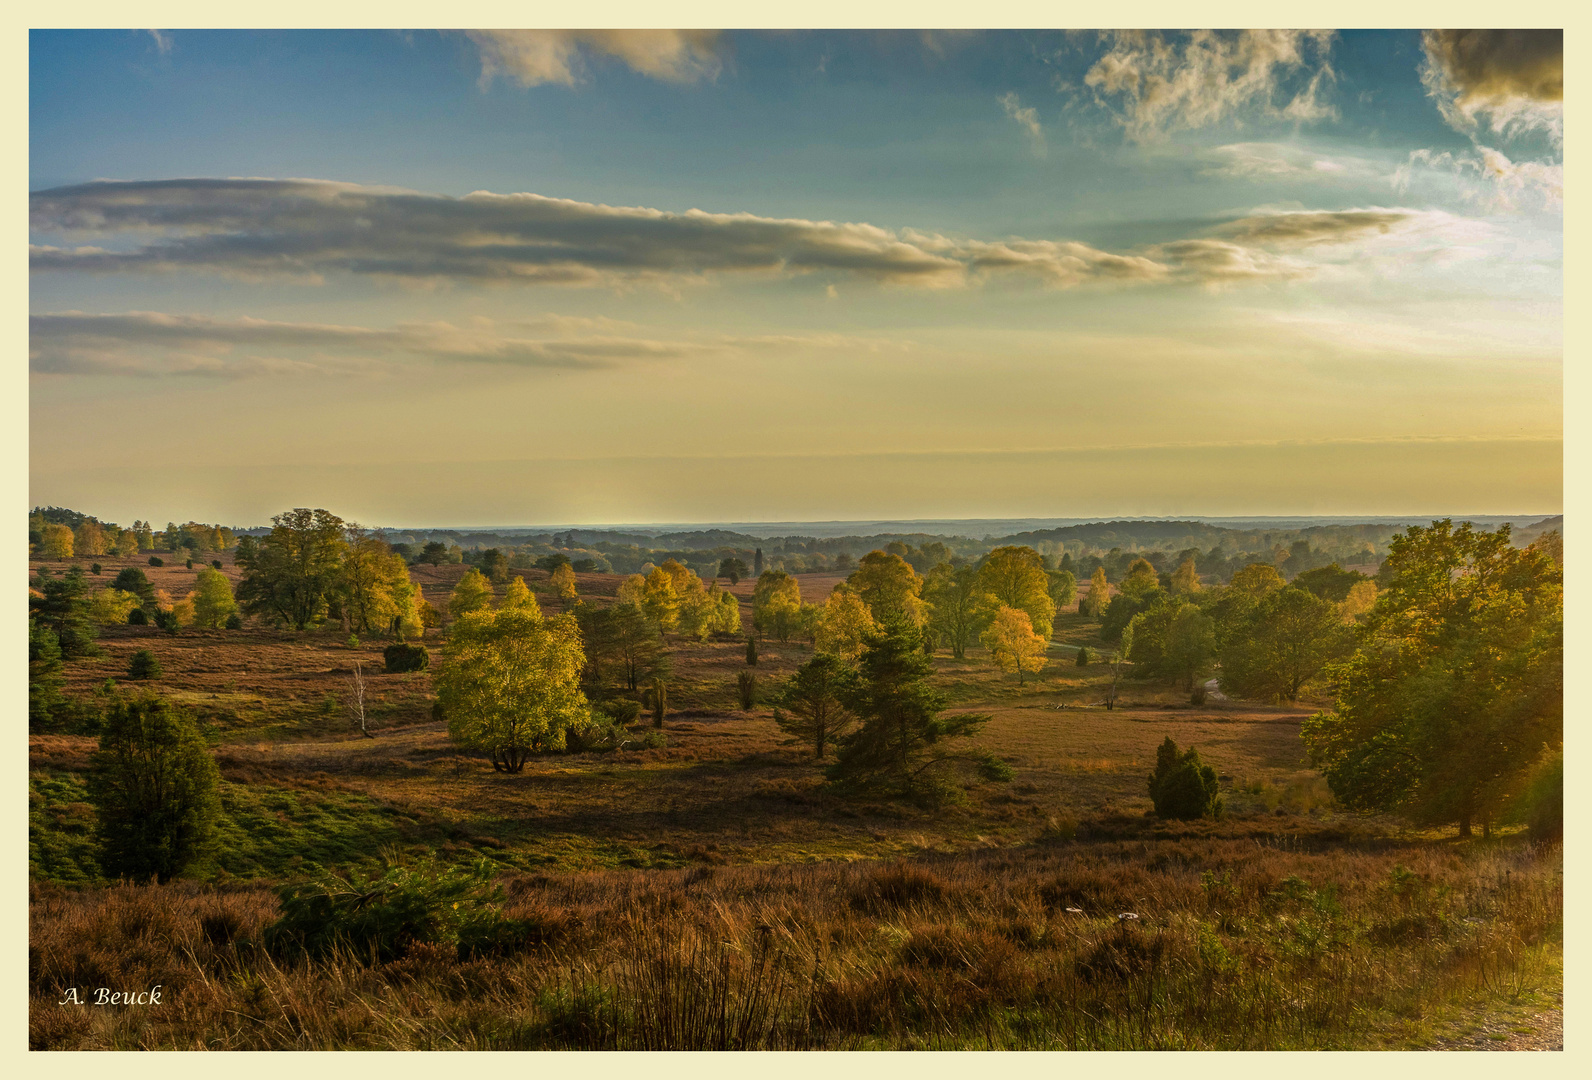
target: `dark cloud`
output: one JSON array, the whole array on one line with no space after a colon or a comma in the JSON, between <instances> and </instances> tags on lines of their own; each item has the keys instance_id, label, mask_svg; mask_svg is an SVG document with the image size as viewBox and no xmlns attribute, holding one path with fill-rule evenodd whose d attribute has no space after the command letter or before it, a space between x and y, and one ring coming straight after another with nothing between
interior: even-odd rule
<instances>
[{"instance_id":1,"label":"dark cloud","mask_svg":"<svg viewBox=\"0 0 1592 1080\"><path fill-rule=\"evenodd\" d=\"M1462 129L1477 124L1480 114L1488 114L1495 131L1545 129L1562 136L1563 68L1563 30L1429 30L1422 35L1426 58L1422 77L1449 122Z\"/></svg>"},{"instance_id":2,"label":"dark cloud","mask_svg":"<svg viewBox=\"0 0 1592 1080\"><path fill-rule=\"evenodd\" d=\"M1416 217L1411 210L1371 208L1340 211L1308 211L1278 212L1249 216L1225 224L1217 230L1221 235L1256 244L1295 246L1326 242L1340 242L1371 233L1384 234Z\"/></svg>"}]
</instances>

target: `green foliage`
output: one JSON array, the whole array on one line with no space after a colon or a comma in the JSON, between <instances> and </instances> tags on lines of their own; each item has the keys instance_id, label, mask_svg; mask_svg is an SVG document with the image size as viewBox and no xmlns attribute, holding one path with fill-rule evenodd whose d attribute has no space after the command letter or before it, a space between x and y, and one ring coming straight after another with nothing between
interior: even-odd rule
<instances>
[{"instance_id":1,"label":"green foliage","mask_svg":"<svg viewBox=\"0 0 1592 1080\"><path fill-rule=\"evenodd\" d=\"M429 668L429 653L424 645L400 643L388 645L383 652L385 671L390 674L419 671Z\"/></svg>"},{"instance_id":2,"label":"green foliage","mask_svg":"<svg viewBox=\"0 0 1592 1080\"><path fill-rule=\"evenodd\" d=\"M1087 667L1093 657L1091 650L1086 646L1080 646L1077 651L1075 661L1076 666L1081 667Z\"/></svg>"},{"instance_id":3,"label":"green foliage","mask_svg":"<svg viewBox=\"0 0 1592 1080\"><path fill-rule=\"evenodd\" d=\"M1224 691L1243 698L1297 700L1301 691L1330 663L1344 656L1353 641L1334 604L1295 584L1269 593L1251 607L1248 618L1230 637L1222 653L1221 685Z\"/></svg>"},{"instance_id":4,"label":"green foliage","mask_svg":"<svg viewBox=\"0 0 1592 1080\"><path fill-rule=\"evenodd\" d=\"M640 718L641 704L632 698L618 697L602 702L599 706L603 713L610 717L613 723L620 726L627 726L636 722Z\"/></svg>"},{"instance_id":5,"label":"green foliage","mask_svg":"<svg viewBox=\"0 0 1592 1080\"><path fill-rule=\"evenodd\" d=\"M508 581L509 559L498 548L490 548L481 552L478 565L482 573L493 585L504 584ZM568 565L568 559L564 558L564 565Z\"/></svg>"},{"instance_id":6,"label":"green foliage","mask_svg":"<svg viewBox=\"0 0 1592 1080\"><path fill-rule=\"evenodd\" d=\"M449 561L448 545L438 541L432 541L425 544L420 555L416 561L438 566Z\"/></svg>"},{"instance_id":7,"label":"green foliage","mask_svg":"<svg viewBox=\"0 0 1592 1080\"><path fill-rule=\"evenodd\" d=\"M29 731L48 731L64 701L61 691L64 684L62 674L63 664L55 631L30 619L29 627Z\"/></svg>"},{"instance_id":8,"label":"green foliage","mask_svg":"<svg viewBox=\"0 0 1592 1080\"><path fill-rule=\"evenodd\" d=\"M926 612L921 595L924 582L899 554L875 550L859 559L858 567L847 579L847 583L857 592L877 622L903 617L916 626L923 622Z\"/></svg>"},{"instance_id":9,"label":"green foliage","mask_svg":"<svg viewBox=\"0 0 1592 1080\"><path fill-rule=\"evenodd\" d=\"M1071 607L1077 599L1077 579L1072 570L1047 571L1049 595L1057 611Z\"/></svg>"},{"instance_id":10,"label":"green foliage","mask_svg":"<svg viewBox=\"0 0 1592 1080\"><path fill-rule=\"evenodd\" d=\"M978 572L981 585L1002 606L1026 613L1033 633L1046 640L1051 636L1056 605L1050 594L1051 581L1037 552L1027 546L1002 546L988 553Z\"/></svg>"},{"instance_id":11,"label":"green foliage","mask_svg":"<svg viewBox=\"0 0 1592 1080\"><path fill-rule=\"evenodd\" d=\"M846 708L845 702L856 690L857 670L840 656L820 652L799 668L785 685L779 700L785 711L775 710L775 722L798 743L812 746L816 758L823 759L829 744L847 733L854 726L856 717ZM755 685L742 690L743 707L750 708L755 699Z\"/></svg>"},{"instance_id":12,"label":"green foliage","mask_svg":"<svg viewBox=\"0 0 1592 1080\"><path fill-rule=\"evenodd\" d=\"M194 625L200 628L215 629L222 627L237 610L232 588L226 577L217 569L205 567L198 572L191 597L194 610Z\"/></svg>"},{"instance_id":13,"label":"green foliage","mask_svg":"<svg viewBox=\"0 0 1592 1080\"><path fill-rule=\"evenodd\" d=\"M241 618L237 612L234 612L227 617L224 625L226 630L241 630L244 626Z\"/></svg>"},{"instance_id":14,"label":"green foliage","mask_svg":"<svg viewBox=\"0 0 1592 1080\"><path fill-rule=\"evenodd\" d=\"M745 653L745 663L749 666L756 666L758 662L758 653L755 637L748 637Z\"/></svg>"},{"instance_id":15,"label":"green foliage","mask_svg":"<svg viewBox=\"0 0 1592 1080\"><path fill-rule=\"evenodd\" d=\"M1166 598L1166 594L1157 587L1133 594L1123 593L1111 599L1102 619L1100 635L1106 642L1116 643L1121 641L1124 629L1140 614L1155 606Z\"/></svg>"},{"instance_id":16,"label":"green foliage","mask_svg":"<svg viewBox=\"0 0 1592 1080\"><path fill-rule=\"evenodd\" d=\"M1521 791L1544 746L1557 749L1563 742L1563 571L1543 552L1512 547L1507 526L1492 534L1441 519L1428 528L1412 527L1392 541L1386 562L1387 582L1363 624L1355 652L1330 672L1338 691L1334 710L1311 717L1302 730L1313 760L1324 771L1335 797L1354 810L1396 810L1423 824L1458 822L1461 835L1469 835L1472 820L1501 820Z\"/></svg>"},{"instance_id":17,"label":"green foliage","mask_svg":"<svg viewBox=\"0 0 1592 1080\"><path fill-rule=\"evenodd\" d=\"M150 621L149 615L145 609L141 607L135 607L129 611L127 621L129 625L142 626L148 625Z\"/></svg>"},{"instance_id":18,"label":"green foliage","mask_svg":"<svg viewBox=\"0 0 1592 1080\"><path fill-rule=\"evenodd\" d=\"M492 866L484 859L471 868L444 868L427 861L414 865L392 864L379 873L321 874L279 889L280 917L263 932L263 944L279 958L303 953L320 960L344 951L355 959L384 964L400 959L416 944L442 945L456 950L458 958L515 947L525 939L525 924L503 917L496 906L502 899L501 891L491 885Z\"/></svg>"},{"instance_id":19,"label":"green foliage","mask_svg":"<svg viewBox=\"0 0 1592 1080\"><path fill-rule=\"evenodd\" d=\"M90 615L86 576L80 567L74 566L60 577L40 577L35 579L29 597L30 618L54 632L62 659L67 660L100 654L94 643L98 631Z\"/></svg>"},{"instance_id":20,"label":"green foliage","mask_svg":"<svg viewBox=\"0 0 1592 1080\"><path fill-rule=\"evenodd\" d=\"M585 678L594 683L601 682L603 665L613 663L620 667L627 689L634 693L644 680L667 674L668 658L661 646L657 629L636 605L623 602L601 609L589 604L576 604L571 611L578 622L586 656Z\"/></svg>"},{"instance_id":21,"label":"green foliage","mask_svg":"<svg viewBox=\"0 0 1592 1080\"><path fill-rule=\"evenodd\" d=\"M785 642L796 628L802 607L799 585L794 577L782 570L770 569L758 577L753 594L753 625L760 632L771 634Z\"/></svg>"},{"instance_id":22,"label":"green foliage","mask_svg":"<svg viewBox=\"0 0 1592 1080\"><path fill-rule=\"evenodd\" d=\"M133 653L129 663L127 677L133 679L156 679L161 677L162 669L155 655L149 649L139 649Z\"/></svg>"},{"instance_id":23,"label":"green foliage","mask_svg":"<svg viewBox=\"0 0 1592 1080\"><path fill-rule=\"evenodd\" d=\"M1156 769L1149 779L1149 789L1156 815L1164 819L1194 820L1205 817L1220 817L1223 809L1217 777L1214 768L1202 764L1197 751L1193 747L1181 754L1175 742L1169 735L1158 749Z\"/></svg>"},{"instance_id":24,"label":"green foliage","mask_svg":"<svg viewBox=\"0 0 1592 1080\"><path fill-rule=\"evenodd\" d=\"M1158 600L1132 620L1131 645L1126 652L1138 675L1173 680L1192 692L1195 683L1206 675L1215 656L1215 636L1213 620L1192 603L1164 598L1164 594L1156 592Z\"/></svg>"},{"instance_id":25,"label":"green foliage","mask_svg":"<svg viewBox=\"0 0 1592 1080\"><path fill-rule=\"evenodd\" d=\"M717 576L729 578L733 587L739 580L747 575L747 567L744 561L735 557L727 557L722 559L718 567Z\"/></svg>"},{"instance_id":26,"label":"green foliage","mask_svg":"<svg viewBox=\"0 0 1592 1080\"><path fill-rule=\"evenodd\" d=\"M325 617L328 596L336 586L348 547L343 520L322 509L298 508L274 517L272 532L257 542L247 536L239 542L234 561L244 572L235 597L242 610L303 631Z\"/></svg>"},{"instance_id":27,"label":"green foliage","mask_svg":"<svg viewBox=\"0 0 1592 1080\"><path fill-rule=\"evenodd\" d=\"M1562 840L1564 831L1564 808L1563 804L1564 770L1563 752L1561 748L1546 749L1532 771L1513 816L1527 825L1531 840L1541 842Z\"/></svg>"},{"instance_id":28,"label":"green foliage","mask_svg":"<svg viewBox=\"0 0 1592 1080\"><path fill-rule=\"evenodd\" d=\"M932 662L922 654L918 626L899 615L868 636L860 658L858 679L844 697L844 705L859 718L859 726L838 742L836 762L826 774L841 792L911 798L932 803L953 800L961 795L955 777L957 763L972 760L972 755L955 753L947 744L976 733L989 718L982 714L942 715L945 696L929 685Z\"/></svg>"},{"instance_id":29,"label":"green foliage","mask_svg":"<svg viewBox=\"0 0 1592 1080\"><path fill-rule=\"evenodd\" d=\"M1335 562L1328 565L1301 573L1293 580L1292 585L1308 591L1324 600L1340 603L1346 599L1354 585L1364 581L1371 581L1370 577L1360 572L1344 570Z\"/></svg>"},{"instance_id":30,"label":"green foliage","mask_svg":"<svg viewBox=\"0 0 1592 1080\"><path fill-rule=\"evenodd\" d=\"M193 720L156 695L148 694L115 702L107 711L99 746L90 759L89 793L99 820L100 864L107 876L166 882L184 873L206 855L211 844L220 807L217 797L218 770Z\"/></svg>"},{"instance_id":31,"label":"green foliage","mask_svg":"<svg viewBox=\"0 0 1592 1080\"><path fill-rule=\"evenodd\" d=\"M654 679L648 693L648 701L653 719L653 727L661 728L667 715L668 697L667 686L662 679Z\"/></svg>"},{"instance_id":32,"label":"green foliage","mask_svg":"<svg viewBox=\"0 0 1592 1080\"><path fill-rule=\"evenodd\" d=\"M932 569L924 585L923 596L930 608L930 624L945 642L958 660L964 658L967 646L975 642L993 621L999 604L985 588L977 569L971 565L953 566L943 562Z\"/></svg>"},{"instance_id":33,"label":"green foliage","mask_svg":"<svg viewBox=\"0 0 1592 1080\"><path fill-rule=\"evenodd\" d=\"M135 567L126 567L120 571L112 583L111 587L137 596L147 610L154 607L156 599L154 587L143 570Z\"/></svg>"},{"instance_id":34,"label":"green foliage","mask_svg":"<svg viewBox=\"0 0 1592 1080\"><path fill-rule=\"evenodd\" d=\"M738 699L742 710L750 710L756 706L757 700L757 682L756 675L752 672L745 669L737 673L737 685Z\"/></svg>"},{"instance_id":35,"label":"green foliage","mask_svg":"<svg viewBox=\"0 0 1592 1080\"><path fill-rule=\"evenodd\" d=\"M103 571L101 563L95 562L90 567L91 572L96 575L101 575Z\"/></svg>"},{"instance_id":36,"label":"green foliage","mask_svg":"<svg viewBox=\"0 0 1592 1080\"><path fill-rule=\"evenodd\" d=\"M148 565L152 567L162 567L165 561L157 556L151 555L148 559Z\"/></svg>"}]
</instances>

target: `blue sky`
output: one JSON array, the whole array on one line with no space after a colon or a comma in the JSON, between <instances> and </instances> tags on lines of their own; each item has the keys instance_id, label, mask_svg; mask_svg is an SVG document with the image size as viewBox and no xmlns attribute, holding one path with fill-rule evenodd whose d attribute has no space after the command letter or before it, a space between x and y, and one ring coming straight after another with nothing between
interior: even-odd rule
<instances>
[{"instance_id":1,"label":"blue sky","mask_svg":"<svg viewBox=\"0 0 1592 1080\"><path fill-rule=\"evenodd\" d=\"M681 520L1026 514L1468 512L1558 509L1562 480L1562 45L1540 35L1422 32L1158 34L968 33L109 32L32 33L30 123L33 498L114 516L260 520L291 502L383 522ZM151 412L230 433L169 476L59 445L59 430Z\"/></svg>"}]
</instances>

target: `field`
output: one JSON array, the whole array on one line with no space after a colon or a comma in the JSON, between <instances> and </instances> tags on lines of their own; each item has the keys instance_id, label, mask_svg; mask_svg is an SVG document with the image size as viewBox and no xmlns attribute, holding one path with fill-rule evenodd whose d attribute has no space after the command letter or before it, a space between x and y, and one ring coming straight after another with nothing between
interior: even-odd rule
<instances>
[{"instance_id":1,"label":"field","mask_svg":"<svg viewBox=\"0 0 1592 1080\"><path fill-rule=\"evenodd\" d=\"M1013 767L1013 782L974 785L964 804L937 809L843 801L826 790L810 749L787 745L767 706L741 711L734 693L744 642L674 642L665 746L534 759L519 776L456 749L432 714L430 674L383 675L380 639L351 645L343 632L105 630L101 658L68 664L68 693L85 696L124 672L135 648L153 650L165 672L153 687L195 710L215 747L228 821L208 881L155 889L107 885L98 873L83 774L93 737L43 734L30 738L31 1036L34 1046L399 1047L669 1046L1354 1047L1430 1045L1467 1016L1550 1007L1560 989L1561 886L1559 849L1533 849L1518 835L1466 842L1341 813L1304 758L1298 725L1320 702L1287 707L1214 700L1197 707L1171 688L1127 680L1117 709L1101 707L1109 671L1074 665L1075 646L1100 647L1092 620L1061 614L1047 668L1021 688L975 648L963 662L938 653L935 679L958 709L991 715L977 741ZM252 945L275 906L271 885L307 872L430 856L461 865L483 858L499 868L509 910L546 928L527 953L467 960L425 951L392 964L277 965ZM1220 774L1227 813L1223 821L1169 826L1150 817L1145 778L1166 735L1197 749ZM161 1014L58 1008L60 987L140 984L165 984L180 1005ZM812 654L808 645L765 640L755 672L766 694ZM357 660L369 685L374 738L361 738L342 703ZM415 567L427 598L441 609L463 566ZM620 577L582 574L578 586L591 603L610 602ZM194 576L179 564L145 570L178 599ZM803 598L820 601L839 577L802 575ZM751 582L735 586L749 628ZM127 560L100 558L106 584Z\"/></svg>"}]
</instances>

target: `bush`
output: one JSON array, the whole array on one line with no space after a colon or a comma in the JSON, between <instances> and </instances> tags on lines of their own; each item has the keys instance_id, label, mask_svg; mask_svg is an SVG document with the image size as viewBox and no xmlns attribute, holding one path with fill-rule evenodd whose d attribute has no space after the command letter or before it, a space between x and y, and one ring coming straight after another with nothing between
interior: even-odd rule
<instances>
[{"instance_id":1,"label":"bush","mask_svg":"<svg viewBox=\"0 0 1592 1080\"><path fill-rule=\"evenodd\" d=\"M194 564L192 558L185 559L185 568L191 570L193 569Z\"/></svg>"},{"instance_id":2,"label":"bush","mask_svg":"<svg viewBox=\"0 0 1592 1080\"><path fill-rule=\"evenodd\" d=\"M635 723L639 718L641 707L637 701L629 698L616 698L600 703L599 709L610 718L614 724L625 726Z\"/></svg>"},{"instance_id":3,"label":"bush","mask_svg":"<svg viewBox=\"0 0 1592 1080\"><path fill-rule=\"evenodd\" d=\"M429 651L421 644L393 643L386 648L383 654L386 672L390 674L419 671L429 667Z\"/></svg>"},{"instance_id":4,"label":"bush","mask_svg":"<svg viewBox=\"0 0 1592 1080\"><path fill-rule=\"evenodd\" d=\"M220 571L223 567L223 563L219 560L211 560L211 566L215 569Z\"/></svg>"},{"instance_id":5,"label":"bush","mask_svg":"<svg viewBox=\"0 0 1592 1080\"><path fill-rule=\"evenodd\" d=\"M227 630L241 630L243 626L242 618L235 612L229 615L224 625Z\"/></svg>"},{"instance_id":6,"label":"bush","mask_svg":"<svg viewBox=\"0 0 1592 1080\"><path fill-rule=\"evenodd\" d=\"M747 645L745 655L745 661L748 666L756 666L758 662L758 654L755 638L749 637L747 641Z\"/></svg>"},{"instance_id":7,"label":"bush","mask_svg":"<svg viewBox=\"0 0 1592 1080\"><path fill-rule=\"evenodd\" d=\"M129 612L127 621L129 625L142 626L148 625L150 620L147 612L141 607L135 607Z\"/></svg>"},{"instance_id":8,"label":"bush","mask_svg":"<svg viewBox=\"0 0 1592 1080\"><path fill-rule=\"evenodd\" d=\"M157 556L151 555L148 560L148 565L154 567L162 567L164 564L162 559Z\"/></svg>"},{"instance_id":9,"label":"bush","mask_svg":"<svg viewBox=\"0 0 1592 1080\"><path fill-rule=\"evenodd\" d=\"M356 633L350 633L344 645L350 649L357 649L360 645L360 639Z\"/></svg>"},{"instance_id":10,"label":"bush","mask_svg":"<svg viewBox=\"0 0 1592 1080\"><path fill-rule=\"evenodd\" d=\"M134 679L152 679L161 677L162 671L158 660L149 649L139 649L131 657L128 670L127 677ZM141 609L134 609L134 614L142 614Z\"/></svg>"},{"instance_id":11,"label":"bush","mask_svg":"<svg viewBox=\"0 0 1592 1080\"><path fill-rule=\"evenodd\" d=\"M96 562L91 565L91 572L96 575L102 574L103 568L101 564Z\"/></svg>"},{"instance_id":12,"label":"bush","mask_svg":"<svg viewBox=\"0 0 1592 1080\"><path fill-rule=\"evenodd\" d=\"M667 713L667 688L662 679L655 678L648 694L648 699L653 718L654 728L661 728Z\"/></svg>"},{"instance_id":13,"label":"bush","mask_svg":"<svg viewBox=\"0 0 1592 1080\"><path fill-rule=\"evenodd\" d=\"M501 892L490 884L492 867L484 859L472 869L440 868L427 860L414 866L389 865L377 876L351 870L346 877L326 874L279 889L281 917L264 931L263 943L277 957L303 953L321 960L344 948L356 959L386 964L402 957L414 945L427 944L453 947L461 958L483 951L506 951L526 937L518 920L506 920L494 905L502 900Z\"/></svg>"},{"instance_id":14,"label":"bush","mask_svg":"<svg viewBox=\"0 0 1592 1080\"><path fill-rule=\"evenodd\" d=\"M1076 666L1081 667L1087 667L1093 658L1091 651L1086 647L1081 647L1077 650L1076 657Z\"/></svg>"},{"instance_id":15,"label":"bush","mask_svg":"<svg viewBox=\"0 0 1592 1080\"><path fill-rule=\"evenodd\" d=\"M155 695L149 694L115 703L107 710L98 749L90 758L89 796L97 811L101 868L107 876L167 882L196 864L208 851L220 811L217 767L192 718Z\"/></svg>"},{"instance_id":16,"label":"bush","mask_svg":"<svg viewBox=\"0 0 1592 1080\"><path fill-rule=\"evenodd\" d=\"M1519 818L1526 822L1531 840L1542 842L1562 840L1564 827L1563 802L1563 748L1544 754L1533 770L1530 780L1520 804Z\"/></svg>"},{"instance_id":17,"label":"bush","mask_svg":"<svg viewBox=\"0 0 1592 1080\"><path fill-rule=\"evenodd\" d=\"M757 680L754 673L742 670L737 677L737 686L740 705L743 710L751 710L757 704Z\"/></svg>"},{"instance_id":18,"label":"bush","mask_svg":"<svg viewBox=\"0 0 1592 1080\"><path fill-rule=\"evenodd\" d=\"M1201 763L1197 750L1193 748L1181 754L1175 742L1169 735L1158 749L1156 770L1149 779L1149 790L1157 816L1164 819L1192 820L1207 817L1220 817L1223 806L1218 794L1219 782L1214 769Z\"/></svg>"}]
</instances>

